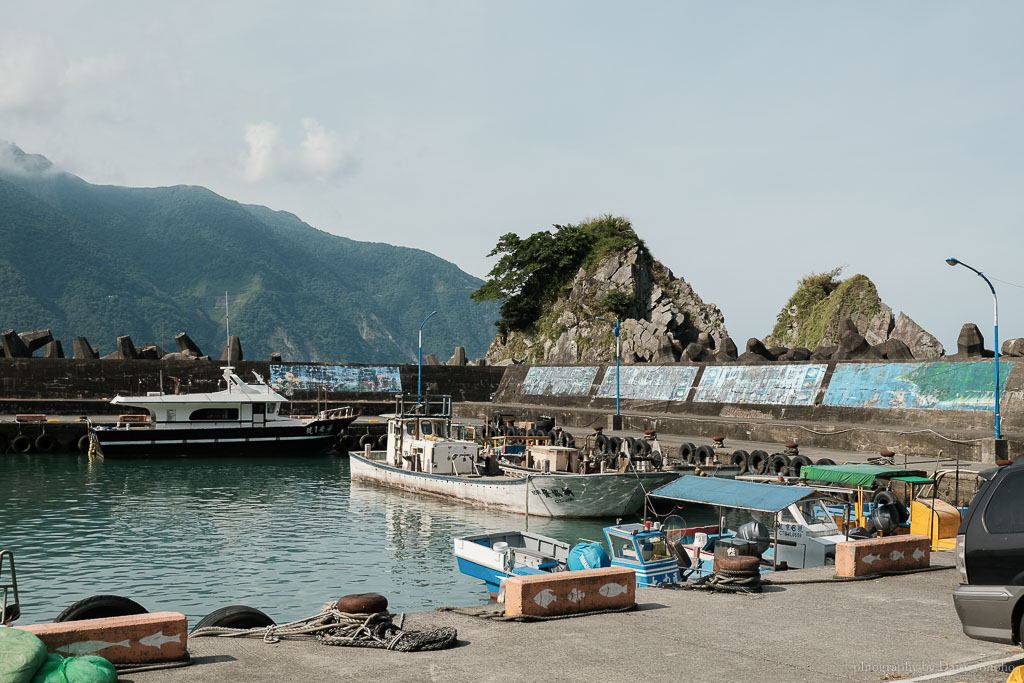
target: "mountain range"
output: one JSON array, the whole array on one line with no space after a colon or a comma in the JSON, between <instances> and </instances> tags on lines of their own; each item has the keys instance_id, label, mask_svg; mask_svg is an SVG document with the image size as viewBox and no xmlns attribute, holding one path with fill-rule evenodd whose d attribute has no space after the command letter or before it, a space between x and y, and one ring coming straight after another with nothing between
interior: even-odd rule
<instances>
[{"instance_id":1,"label":"mountain range","mask_svg":"<svg viewBox=\"0 0 1024 683\"><path fill-rule=\"evenodd\" d=\"M286 360L395 363L416 361L418 327L430 311L439 311L424 330L424 351L445 360L457 344L465 347L470 359L483 355L494 334L498 303L474 303L469 297L483 282L437 256L421 250L353 240L316 229L290 213L232 201L200 186L137 188L95 185L61 170L44 157L26 153L13 144L0 142L0 327L21 331L48 327L69 351L71 337L85 336L102 355L114 350L116 336L130 334L137 345L152 341L172 351L174 334L185 330L207 354L218 358L225 343L225 296L227 292L231 334L239 335L246 358L257 359L279 351Z\"/></svg>"}]
</instances>

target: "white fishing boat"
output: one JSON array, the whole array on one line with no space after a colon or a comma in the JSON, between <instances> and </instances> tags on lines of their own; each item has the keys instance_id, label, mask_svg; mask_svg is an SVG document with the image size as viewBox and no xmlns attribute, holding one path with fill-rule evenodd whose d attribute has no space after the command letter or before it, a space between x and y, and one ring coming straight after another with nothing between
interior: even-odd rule
<instances>
[{"instance_id":1,"label":"white fishing boat","mask_svg":"<svg viewBox=\"0 0 1024 683\"><path fill-rule=\"evenodd\" d=\"M356 417L348 409L324 411L312 418L299 418L281 414L281 408L288 400L276 392L257 374L255 383L246 383L229 367L222 367L225 389L217 392L188 394L169 394L151 391L144 396L115 396L111 404L144 410L145 414L123 415L116 425L90 425L90 435L105 456L191 456L195 455L242 456L266 454L284 456L307 455L326 450L335 444L340 434Z\"/></svg>"},{"instance_id":2,"label":"white fishing boat","mask_svg":"<svg viewBox=\"0 0 1024 683\"><path fill-rule=\"evenodd\" d=\"M391 487L460 501L465 503L514 513L557 518L592 518L625 516L637 511L643 503L645 492L676 478L680 473L673 471L616 471L579 474L559 470L557 463L549 464L546 470L503 471L495 457L473 441L453 437L451 427L451 398L447 396L409 397L399 396L396 401L396 413L388 417L386 451L350 452L351 477L356 481L367 481Z\"/></svg>"}]
</instances>

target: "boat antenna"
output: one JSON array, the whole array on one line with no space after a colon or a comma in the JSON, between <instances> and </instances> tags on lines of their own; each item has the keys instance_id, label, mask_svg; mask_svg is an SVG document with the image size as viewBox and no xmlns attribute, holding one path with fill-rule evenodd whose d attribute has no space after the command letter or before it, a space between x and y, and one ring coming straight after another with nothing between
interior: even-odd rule
<instances>
[{"instance_id":1,"label":"boat antenna","mask_svg":"<svg viewBox=\"0 0 1024 683\"><path fill-rule=\"evenodd\" d=\"M225 291L225 306L226 328L226 345L230 346L230 322L228 304L228 293L229 292Z\"/></svg>"}]
</instances>

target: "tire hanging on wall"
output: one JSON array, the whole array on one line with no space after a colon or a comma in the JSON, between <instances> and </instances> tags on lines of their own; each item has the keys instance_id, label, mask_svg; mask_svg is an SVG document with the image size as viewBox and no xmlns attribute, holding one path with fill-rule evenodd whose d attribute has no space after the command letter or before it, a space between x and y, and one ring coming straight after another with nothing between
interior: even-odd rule
<instances>
[{"instance_id":1,"label":"tire hanging on wall","mask_svg":"<svg viewBox=\"0 0 1024 683\"><path fill-rule=\"evenodd\" d=\"M813 463L809 457L798 455L790 459L790 472L792 476L800 476L801 471L804 466L813 465Z\"/></svg>"},{"instance_id":2,"label":"tire hanging on wall","mask_svg":"<svg viewBox=\"0 0 1024 683\"><path fill-rule=\"evenodd\" d=\"M773 454L768 462L768 472L773 475L780 476L788 476L790 469L790 461L787 456L781 453Z\"/></svg>"},{"instance_id":3,"label":"tire hanging on wall","mask_svg":"<svg viewBox=\"0 0 1024 683\"><path fill-rule=\"evenodd\" d=\"M696 447L693 443L684 443L679 446L679 456L681 461L691 464L693 464L695 455Z\"/></svg>"},{"instance_id":4,"label":"tire hanging on wall","mask_svg":"<svg viewBox=\"0 0 1024 683\"><path fill-rule=\"evenodd\" d=\"M714 460L714 449L710 446L704 445L697 448L695 455L696 460L696 464L703 464L710 459Z\"/></svg>"},{"instance_id":5,"label":"tire hanging on wall","mask_svg":"<svg viewBox=\"0 0 1024 683\"><path fill-rule=\"evenodd\" d=\"M17 453L28 453L31 451L32 443L30 439L26 436L18 434L11 442L10 446L13 451Z\"/></svg>"},{"instance_id":6,"label":"tire hanging on wall","mask_svg":"<svg viewBox=\"0 0 1024 683\"><path fill-rule=\"evenodd\" d=\"M54 437L46 433L42 433L36 437L34 444L37 451L41 453L52 453L56 447L57 443Z\"/></svg>"},{"instance_id":7,"label":"tire hanging on wall","mask_svg":"<svg viewBox=\"0 0 1024 683\"><path fill-rule=\"evenodd\" d=\"M731 454L730 459L731 465L739 468L739 474L742 474L747 471L750 454L743 450L736 450Z\"/></svg>"},{"instance_id":8,"label":"tire hanging on wall","mask_svg":"<svg viewBox=\"0 0 1024 683\"><path fill-rule=\"evenodd\" d=\"M79 452L84 454L88 452L90 443L90 437L87 435L83 435L78 439L77 443L77 447Z\"/></svg>"},{"instance_id":9,"label":"tire hanging on wall","mask_svg":"<svg viewBox=\"0 0 1024 683\"><path fill-rule=\"evenodd\" d=\"M750 453L748 460L748 471L757 474L764 474L767 472L769 457L768 453L763 450L755 450Z\"/></svg>"}]
</instances>

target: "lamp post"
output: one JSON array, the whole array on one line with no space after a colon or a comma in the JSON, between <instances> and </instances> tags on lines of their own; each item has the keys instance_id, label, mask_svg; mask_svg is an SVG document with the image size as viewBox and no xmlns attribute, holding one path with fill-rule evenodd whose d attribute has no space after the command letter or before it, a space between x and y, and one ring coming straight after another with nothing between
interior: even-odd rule
<instances>
[{"instance_id":1,"label":"lamp post","mask_svg":"<svg viewBox=\"0 0 1024 683\"><path fill-rule=\"evenodd\" d=\"M620 416L620 321L617 317L614 324L614 334L616 342L616 416ZM599 316L595 316L595 319L602 322L610 322Z\"/></svg>"},{"instance_id":2,"label":"lamp post","mask_svg":"<svg viewBox=\"0 0 1024 683\"><path fill-rule=\"evenodd\" d=\"M435 315L438 312L435 310L430 313L422 322L419 327L418 338L418 372L417 391L418 401L420 396L422 396L421 386L422 364L422 333L423 327L429 319Z\"/></svg>"},{"instance_id":3,"label":"lamp post","mask_svg":"<svg viewBox=\"0 0 1024 683\"><path fill-rule=\"evenodd\" d=\"M995 289L991 282L982 272L963 262L955 258L951 257L945 260L948 265L953 266L962 265L975 273L985 281L992 293L994 305L994 338L995 366L995 409L994 418L995 438L1000 440L1001 436L1000 424L999 369L998 313L998 301Z\"/></svg>"}]
</instances>

